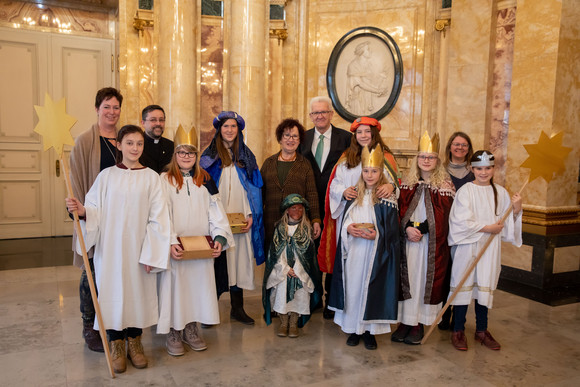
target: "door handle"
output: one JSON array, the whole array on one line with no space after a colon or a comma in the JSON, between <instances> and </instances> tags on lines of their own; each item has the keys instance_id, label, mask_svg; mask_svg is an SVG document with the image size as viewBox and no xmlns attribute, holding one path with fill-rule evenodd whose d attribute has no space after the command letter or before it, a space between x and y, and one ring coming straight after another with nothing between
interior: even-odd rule
<instances>
[{"instance_id":1,"label":"door handle","mask_svg":"<svg viewBox=\"0 0 580 387\"><path fill-rule=\"evenodd\" d=\"M56 177L60 177L60 160L56 160Z\"/></svg>"}]
</instances>

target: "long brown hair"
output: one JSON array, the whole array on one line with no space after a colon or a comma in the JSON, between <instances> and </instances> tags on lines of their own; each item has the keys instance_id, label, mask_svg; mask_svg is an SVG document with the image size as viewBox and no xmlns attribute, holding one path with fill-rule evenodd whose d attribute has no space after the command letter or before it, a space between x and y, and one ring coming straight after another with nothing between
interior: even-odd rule
<instances>
[{"instance_id":1,"label":"long brown hair","mask_svg":"<svg viewBox=\"0 0 580 387\"><path fill-rule=\"evenodd\" d=\"M190 152L194 152L196 155L196 160L193 167L193 175L192 177L195 184L199 187L207 181L209 180L209 174L204 170L199 167L199 152L193 145L180 145L176 147L171 160L167 167L167 178L169 182L179 190L183 187L183 183L184 181L182 173L177 162L177 151L180 149Z\"/></svg>"},{"instance_id":2,"label":"long brown hair","mask_svg":"<svg viewBox=\"0 0 580 387\"><path fill-rule=\"evenodd\" d=\"M497 209L498 204L497 195L497 189L493 181L493 176L490 180L490 183L492 187L494 196L494 213L497 217L498 216ZM478 150L477 152L473 153L472 158L471 156L470 163L472 163L478 161L480 161L479 157L485 152L486 153L491 154L493 153L487 150Z\"/></svg>"},{"instance_id":3,"label":"long brown hair","mask_svg":"<svg viewBox=\"0 0 580 387\"><path fill-rule=\"evenodd\" d=\"M358 142L356 138L356 130L352 136L350 145L345 152L347 168L350 169L355 167L359 165L361 161L361 156L362 148ZM383 150L392 153L388 146L384 143L377 128L370 125L372 137L371 142L369 145L369 150L372 150L378 144L380 144Z\"/></svg>"},{"instance_id":4,"label":"long brown hair","mask_svg":"<svg viewBox=\"0 0 580 387\"><path fill-rule=\"evenodd\" d=\"M222 163L221 168L226 167L238 161L239 151L239 131L237 135L233 142L231 149L233 157L233 161L228 149L224 144L222 135L220 130L217 135L216 144L215 142L218 156Z\"/></svg>"}]
</instances>

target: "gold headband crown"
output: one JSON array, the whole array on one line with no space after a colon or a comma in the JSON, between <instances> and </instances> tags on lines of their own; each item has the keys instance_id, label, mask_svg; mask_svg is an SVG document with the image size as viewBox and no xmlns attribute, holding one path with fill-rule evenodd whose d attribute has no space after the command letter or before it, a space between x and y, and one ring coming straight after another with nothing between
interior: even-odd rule
<instances>
[{"instance_id":1,"label":"gold headband crown","mask_svg":"<svg viewBox=\"0 0 580 387\"><path fill-rule=\"evenodd\" d=\"M439 134L435 133L431 138L426 130L421 137L419 143L418 151L425 153L439 153L440 140L439 139Z\"/></svg>"},{"instance_id":2,"label":"gold headband crown","mask_svg":"<svg viewBox=\"0 0 580 387\"><path fill-rule=\"evenodd\" d=\"M193 125L188 134L180 124L178 128L174 137L174 147L176 148L182 145L189 145L195 147L198 151L198 140L197 131Z\"/></svg>"},{"instance_id":3,"label":"gold headband crown","mask_svg":"<svg viewBox=\"0 0 580 387\"><path fill-rule=\"evenodd\" d=\"M382 149L380 145L377 145L371 152L366 145L362 150L361 156L362 162L362 167L383 168L384 164L384 157Z\"/></svg>"}]
</instances>

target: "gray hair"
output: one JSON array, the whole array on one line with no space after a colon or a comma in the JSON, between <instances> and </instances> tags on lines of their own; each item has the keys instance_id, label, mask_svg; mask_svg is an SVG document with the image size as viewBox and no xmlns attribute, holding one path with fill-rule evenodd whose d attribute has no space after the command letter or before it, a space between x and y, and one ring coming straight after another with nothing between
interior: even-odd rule
<instances>
[{"instance_id":1,"label":"gray hair","mask_svg":"<svg viewBox=\"0 0 580 387\"><path fill-rule=\"evenodd\" d=\"M309 104L310 110L311 113L312 111L312 107L314 103L322 102L326 103L329 109L329 110L333 110L333 107L332 102L330 98L326 96L316 96L310 100L310 106Z\"/></svg>"}]
</instances>

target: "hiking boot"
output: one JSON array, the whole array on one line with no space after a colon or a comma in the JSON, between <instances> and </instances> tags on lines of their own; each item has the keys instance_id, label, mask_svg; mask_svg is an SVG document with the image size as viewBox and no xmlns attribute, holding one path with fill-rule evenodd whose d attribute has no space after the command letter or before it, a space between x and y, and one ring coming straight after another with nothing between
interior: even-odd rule
<instances>
[{"instance_id":1,"label":"hiking boot","mask_svg":"<svg viewBox=\"0 0 580 387\"><path fill-rule=\"evenodd\" d=\"M83 330L82 334L86 344L91 351L100 352L104 352L104 347L99 332L93 329L93 324L91 323L83 326Z\"/></svg>"},{"instance_id":2,"label":"hiking boot","mask_svg":"<svg viewBox=\"0 0 580 387\"><path fill-rule=\"evenodd\" d=\"M279 315L281 323L277 333L277 335L281 337L285 337L288 336L289 319L289 315L287 314L281 314Z\"/></svg>"},{"instance_id":3,"label":"hiking boot","mask_svg":"<svg viewBox=\"0 0 580 387\"><path fill-rule=\"evenodd\" d=\"M176 331L172 327L166 339L166 347L169 355L176 356L180 356L185 353L185 349L183 345L180 331Z\"/></svg>"},{"instance_id":4,"label":"hiking boot","mask_svg":"<svg viewBox=\"0 0 580 387\"><path fill-rule=\"evenodd\" d=\"M201 333L198 327L196 322L192 322L187 324L184 330L183 338L182 340L191 347L192 350L197 351L202 351L207 349L207 345L201 336Z\"/></svg>"},{"instance_id":5,"label":"hiking boot","mask_svg":"<svg viewBox=\"0 0 580 387\"><path fill-rule=\"evenodd\" d=\"M127 356L131 361L134 367L140 369L148 367L148 361L144 354L143 347L141 341L141 336L138 336L134 338L129 337L127 338L128 342L128 352Z\"/></svg>"},{"instance_id":6,"label":"hiking boot","mask_svg":"<svg viewBox=\"0 0 580 387\"><path fill-rule=\"evenodd\" d=\"M493 350L497 350L501 349L501 345L495 340L488 330L484 330L486 331L477 331L475 334L475 340L488 348Z\"/></svg>"},{"instance_id":7,"label":"hiking boot","mask_svg":"<svg viewBox=\"0 0 580 387\"><path fill-rule=\"evenodd\" d=\"M298 322L299 314L294 312L290 312L289 315L289 322L288 337L293 338L295 338L299 336L298 325L297 327Z\"/></svg>"},{"instance_id":8,"label":"hiking boot","mask_svg":"<svg viewBox=\"0 0 580 387\"><path fill-rule=\"evenodd\" d=\"M412 326L407 336L405 337L404 342L406 344L412 345L416 345L420 344L423 338L424 334L424 329L422 324L418 324L417 326Z\"/></svg>"},{"instance_id":9,"label":"hiking boot","mask_svg":"<svg viewBox=\"0 0 580 387\"><path fill-rule=\"evenodd\" d=\"M111 357L113 369L115 373L122 373L126 371L126 350L125 341L122 339L118 340L110 341L110 347Z\"/></svg>"},{"instance_id":10,"label":"hiking boot","mask_svg":"<svg viewBox=\"0 0 580 387\"><path fill-rule=\"evenodd\" d=\"M396 331L392 333L391 337L391 341L396 342L404 342L405 338L409 333L412 327L411 326L400 323Z\"/></svg>"},{"instance_id":11,"label":"hiking boot","mask_svg":"<svg viewBox=\"0 0 580 387\"><path fill-rule=\"evenodd\" d=\"M454 347L458 350L463 351L467 351L468 347L464 331L454 331L452 334L451 340Z\"/></svg>"}]
</instances>

